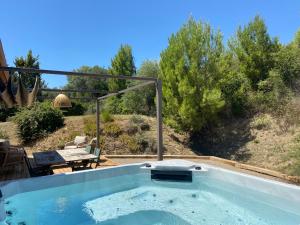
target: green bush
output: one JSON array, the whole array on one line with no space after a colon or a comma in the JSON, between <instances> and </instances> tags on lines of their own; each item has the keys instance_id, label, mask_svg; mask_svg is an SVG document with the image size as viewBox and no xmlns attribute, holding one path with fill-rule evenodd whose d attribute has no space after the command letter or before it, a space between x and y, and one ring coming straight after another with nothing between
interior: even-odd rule
<instances>
[{"instance_id":1,"label":"green bush","mask_svg":"<svg viewBox=\"0 0 300 225\"><path fill-rule=\"evenodd\" d=\"M96 137L96 118L94 117L85 117L83 121L84 123L84 133L88 136L92 137Z\"/></svg>"},{"instance_id":2,"label":"green bush","mask_svg":"<svg viewBox=\"0 0 300 225\"><path fill-rule=\"evenodd\" d=\"M83 115L87 109L80 103L72 101L72 107L64 109L63 114L66 116L74 116Z\"/></svg>"},{"instance_id":3,"label":"green bush","mask_svg":"<svg viewBox=\"0 0 300 225\"><path fill-rule=\"evenodd\" d=\"M138 115L134 115L130 117L130 122L134 124L140 124L144 123L144 120L142 116Z\"/></svg>"},{"instance_id":4,"label":"green bush","mask_svg":"<svg viewBox=\"0 0 300 225\"><path fill-rule=\"evenodd\" d=\"M121 143L128 147L129 151L132 153L138 153L140 151L141 147L139 143L138 142L135 137L127 135L128 134L124 134L120 136L120 139Z\"/></svg>"},{"instance_id":5,"label":"green bush","mask_svg":"<svg viewBox=\"0 0 300 225\"><path fill-rule=\"evenodd\" d=\"M157 148L155 139L153 137L146 135L148 136L141 134L137 134L135 138L140 147L140 150L144 152L142 153L155 154L157 152Z\"/></svg>"},{"instance_id":6,"label":"green bush","mask_svg":"<svg viewBox=\"0 0 300 225\"><path fill-rule=\"evenodd\" d=\"M105 135L113 137L118 137L122 132L121 128L116 124L114 123L108 123L104 125L103 131Z\"/></svg>"},{"instance_id":7,"label":"green bush","mask_svg":"<svg viewBox=\"0 0 300 225\"><path fill-rule=\"evenodd\" d=\"M121 98L117 97L118 96L114 96L112 97L111 97L105 100L104 107L104 109L113 114L121 114L122 112L121 102L122 102Z\"/></svg>"},{"instance_id":8,"label":"green bush","mask_svg":"<svg viewBox=\"0 0 300 225\"><path fill-rule=\"evenodd\" d=\"M95 114L96 112L96 106L95 102L89 102L85 104L84 105L86 109L85 114L89 115L91 114Z\"/></svg>"},{"instance_id":9,"label":"green bush","mask_svg":"<svg viewBox=\"0 0 300 225\"><path fill-rule=\"evenodd\" d=\"M0 138L3 139L8 139L9 137L7 133L2 129L0 129Z\"/></svg>"},{"instance_id":10,"label":"green bush","mask_svg":"<svg viewBox=\"0 0 300 225\"><path fill-rule=\"evenodd\" d=\"M35 140L46 135L47 134L52 132L64 125L64 120L62 112L58 109L52 107L50 103L46 102L44 103L37 103L31 108L25 108L23 109L15 115L14 120L17 124L18 130L18 135L22 140L23 142L27 142Z\"/></svg>"},{"instance_id":11,"label":"green bush","mask_svg":"<svg viewBox=\"0 0 300 225\"><path fill-rule=\"evenodd\" d=\"M282 110L281 108L286 106L285 105L290 101L291 94L290 96L290 91L285 85L280 75L277 71L270 71L269 76L266 80L260 81L258 84L258 88L257 92L253 92L250 98L250 103L255 110L259 112L264 111L274 113L274 112Z\"/></svg>"},{"instance_id":12,"label":"green bush","mask_svg":"<svg viewBox=\"0 0 300 225\"><path fill-rule=\"evenodd\" d=\"M250 125L254 128L260 130L265 129L269 129L271 126L272 122L272 118L268 115L262 114L264 115L260 115L253 119L253 120Z\"/></svg>"},{"instance_id":13,"label":"green bush","mask_svg":"<svg viewBox=\"0 0 300 225\"><path fill-rule=\"evenodd\" d=\"M114 120L113 116L111 115L109 111L102 111L100 117L102 122L106 123L109 122L113 122Z\"/></svg>"},{"instance_id":14,"label":"green bush","mask_svg":"<svg viewBox=\"0 0 300 225\"><path fill-rule=\"evenodd\" d=\"M249 80L245 75L231 72L225 77L221 80L220 84L223 95L224 95L227 106L230 110L233 115L241 115L245 114L245 113L249 107L248 100L249 93L251 90L250 82Z\"/></svg>"},{"instance_id":15,"label":"green bush","mask_svg":"<svg viewBox=\"0 0 300 225\"><path fill-rule=\"evenodd\" d=\"M17 111L17 108L13 107L14 108L7 108L3 105L1 105L0 108L0 121L2 122L6 122L9 117L14 116Z\"/></svg>"}]
</instances>

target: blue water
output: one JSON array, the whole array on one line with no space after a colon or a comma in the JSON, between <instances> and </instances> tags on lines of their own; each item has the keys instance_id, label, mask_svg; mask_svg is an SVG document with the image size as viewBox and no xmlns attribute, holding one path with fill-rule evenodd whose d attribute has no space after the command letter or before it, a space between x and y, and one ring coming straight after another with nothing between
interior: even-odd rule
<instances>
[{"instance_id":1,"label":"blue water","mask_svg":"<svg viewBox=\"0 0 300 225\"><path fill-rule=\"evenodd\" d=\"M300 225L300 216L286 211L277 205L266 203L261 195L258 200L251 191L241 190L241 187L229 187L217 181L212 181L195 178L193 183L180 183L152 182L142 174L108 179L88 182L24 193L16 195L6 200L5 208L8 214L5 222L0 224L25 225L115 225L230 225ZM264 198L269 199L270 195Z\"/></svg>"}]
</instances>

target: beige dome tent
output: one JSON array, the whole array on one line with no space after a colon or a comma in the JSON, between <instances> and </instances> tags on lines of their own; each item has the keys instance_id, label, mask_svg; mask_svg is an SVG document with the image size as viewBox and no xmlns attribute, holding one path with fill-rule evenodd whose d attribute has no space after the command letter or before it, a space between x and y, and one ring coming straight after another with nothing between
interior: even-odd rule
<instances>
[{"instance_id":1,"label":"beige dome tent","mask_svg":"<svg viewBox=\"0 0 300 225\"><path fill-rule=\"evenodd\" d=\"M53 106L57 108L68 108L72 107L71 101L70 101L69 97L64 94L59 94L54 100L53 102Z\"/></svg>"}]
</instances>

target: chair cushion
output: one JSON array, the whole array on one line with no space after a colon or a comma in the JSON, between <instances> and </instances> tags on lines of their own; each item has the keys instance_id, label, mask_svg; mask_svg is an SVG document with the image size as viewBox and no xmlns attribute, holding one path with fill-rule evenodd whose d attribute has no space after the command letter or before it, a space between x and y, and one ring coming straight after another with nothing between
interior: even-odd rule
<instances>
[{"instance_id":1,"label":"chair cushion","mask_svg":"<svg viewBox=\"0 0 300 225\"><path fill-rule=\"evenodd\" d=\"M74 144L77 145L87 143L87 136L76 136L74 140Z\"/></svg>"},{"instance_id":2,"label":"chair cushion","mask_svg":"<svg viewBox=\"0 0 300 225\"><path fill-rule=\"evenodd\" d=\"M69 146L65 146L64 149L76 149L78 147L76 145L73 145Z\"/></svg>"}]
</instances>

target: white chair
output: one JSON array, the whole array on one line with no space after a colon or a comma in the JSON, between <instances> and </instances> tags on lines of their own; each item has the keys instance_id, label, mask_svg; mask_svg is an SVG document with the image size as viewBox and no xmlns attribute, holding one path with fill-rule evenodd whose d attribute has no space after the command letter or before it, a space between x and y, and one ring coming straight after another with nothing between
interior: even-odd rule
<instances>
[{"instance_id":1,"label":"white chair","mask_svg":"<svg viewBox=\"0 0 300 225\"><path fill-rule=\"evenodd\" d=\"M86 146L88 141L87 136L76 136L74 140L75 141L67 142L65 145L64 149L68 149L81 148Z\"/></svg>"}]
</instances>

